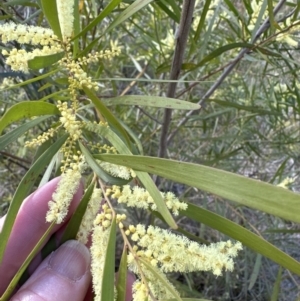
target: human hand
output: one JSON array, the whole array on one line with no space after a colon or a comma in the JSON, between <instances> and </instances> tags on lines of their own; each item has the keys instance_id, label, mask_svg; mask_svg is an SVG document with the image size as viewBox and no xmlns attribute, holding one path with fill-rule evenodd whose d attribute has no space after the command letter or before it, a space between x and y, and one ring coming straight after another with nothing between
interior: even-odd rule
<instances>
[{"instance_id":1,"label":"human hand","mask_svg":"<svg viewBox=\"0 0 300 301\"><path fill-rule=\"evenodd\" d=\"M86 294L91 281L91 276L89 271L90 261L90 255L88 249L82 244L76 241L68 241L51 254L41 262L41 255L35 259L29 270L31 275L24 285L18 289L10 300L15 301L29 300L33 301L64 300L80 301L84 300ZM23 203L16 218L0 267L0 296L3 294L13 277L33 248L46 231L50 224L45 221L46 212L48 211L48 204L60 178L56 178L45 185L29 196ZM83 187L81 184L73 198L66 221L75 210L81 198L83 191ZM55 225L50 235L54 233L59 234L65 223L59 225ZM5 217L0 220L0 230L1 230Z\"/></svg>"}]
</instances>

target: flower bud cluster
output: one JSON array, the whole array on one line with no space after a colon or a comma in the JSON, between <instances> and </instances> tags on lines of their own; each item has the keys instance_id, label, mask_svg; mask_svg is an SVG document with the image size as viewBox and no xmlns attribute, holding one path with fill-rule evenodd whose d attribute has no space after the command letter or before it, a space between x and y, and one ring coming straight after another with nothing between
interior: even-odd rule
<instances>
[{"instance_id":1,"label":"flower bud cluster","mask_svg":"<svg viewBox=\"0 0 300 301\"><path fill-rule=\"evenodd\" d=\"M107 172L111 175L117 177L128 180L131 178L135 178L136 176L135 172L130 168L123 166L118 165L103 161L97 160L97 163Z\"/></svg>"},{"instance_id":2,"label":"flower bud cluster","mask_svg":"<svg viewBox=\"0 0 300 301\"><path fill-rule=\"evenodd\" d=\"M58 224L62 223L67 215L69 206L80 184L81 174L79 170L67 169L62 175L59 183L56 190L52 196L52 200L48 202L49 209L46 215L46 221L51 222L55 221Z\"/></svg>"},{"instance_id":3,"label":"flower bud cluster","mask_svg":"<svg viewBox=\"0 0 300 301\"><path fill-rule=\"evenodd\" d=\"M5 77L1 83L0 84L0 91L12 86L15 84L14 79L15 78L9 77Z\"/></svg>"},{"instance_id":4,"label":"flower bud cluster","mask_svg":"<svg viewBox=\"0 0 300 301\"><path fill-rule=\"evenodd\" d=\"M68 103L59 101L58 100L57 107L61 113L60 121L68 133L69 133L72 140L75 141L79 139L82 133L81 129L82 125L82 123L81 122L76 120L76 113L73 109L68 107Z\"/></svg>"},{"instance_id":5,"label":"flower bud cluster","mask_svg":"<svg viewBox=\"0 0 300 301\"><path fill-rule=\"evenodd\" d=\"M155 274L150 271L142 264L140 264L141 270L142 268L143 275L147 282L147 286L139 279L135 281L132 287L133 293L133 301L138 301L151 300L148 288L148 286L153 296L158 300L175 300L173 294L169 290L166 285L172 288L173 292L177 293L177 297L179 297L179 293L177 292L175 288L168 279L165 274L161 272L158 268L152 266L152 270L155 271ZM131 253L127 256L129 269L136 274L140 278L142 278L139 270L133 257Z\"/></svg>"},{"instance_id":6,"label":"flower bud cluster","mask_svg":"<svg viewBox=\"0 0 300 301\"><path fill-rule=\"evenodd\" d=\"M109 60L115 57L120 55L121 51L121 46L120 48L117 44L117 42L111 42L111 49L102 50L99 52L93 52L89 53L87 57L83 57L78 59L78 63L82 66L84 66L90 63L98 63L100 60L105 59Z\"/></svg>"},{"instance_id":7,"label":"flower bud cluster","mask_svg":"<svg viewBox=\"0 0 300 301\"><path fill-rule=\"evenodd\" d=\"M101 153L113 154L117 154L117 151L115 147L107 145L107 144L102 145L99 143L94 144L90 143L88 144L91 150L100 152ZM100 163L100 160L99 161Z\"/></svg>"},{"instance_id":8,"label":"flower bud cluster","mask_svg":"<svg viewBox=\"0 0 300 301\"><path fill-rule=\"evenodd\" d=\"M102 286L103 273L104 265L106 257L106 250L108 245L109 235L112 220L113 216L112 211L106 203L102 207L102 212L98 214L94 221L94 225L92 237L92 244L90 249L91 255L91 269L93 285L93 289L95 294L95 300L99 301L101 300Z\"/></svg>"},{"instance_id":9,"label":"flower bud cluster","mask_svg":"<svg viewBox=\"0 0 300 301\"><path fill-rule=\"evenodd\" d=\"M292 18L289 18L285 21L287 28L290 27L289 30L282 30L285 31L276 35L276 41L281 43L285 43L293 47L297 47L298 45L298 41L292 38L292 34L296 32L294 31L299 31L299 22L298 20L294 22L293 23Z\"/></svg>"},{"instance_id":10,"label":"flower bud cluster","mask_svg":"<svg viewBox=\"0 0 300 301\"><path fill-rule=\"evenodd\" d=\"M37 48L32 51L33 52L27 52L27 51L23 49L19 49L19 50L15 48L13 49L9 52L5 50L1 51L4 56L7 56L6 63L11 66L11 69L15 71L21 71L28 74L29 70L28 65L28 61L33 59L34 57L39 56L44 56L53 54L61 52L62 50L59 46L55 46L51 45L52 46L43 46L42 50Z\"/></svg>"},{"instance_id":11,"label":"flower bud cluster","mask_svg":"<svg viewBox=\"0 0 300 301\"><path fill-rule=\"evenodd\" d=\"M62 35L64 40L65 40L70 37L71 37L73 29L74 17L74 0L56 0L58 16L59 21Z\"/></svg>"},{"instance_id":12,"label":"flower bud cluster","mask_svg":"<svg viewBox=\"0 0 300 301\"><path fill-rule=\"evenodd\" d=\"M33 26L21 24L16 25L15 23L11 22L0 25L0 33L1 39L3 43L7 43L12 41L16 41L21 44L41 45L44 46L50 45L60 47L58 38L51 29L44 28L37 26Z\"/></svg>"},{"instance_id":13,"label":"flower bud cluster","mask_svg":"<svg viewBox=\"0 0 300 301\"><path fill-rule=\"evenodd\" d=\"M46 141L50 139L50 137L53 137L55 133L55 129L54 128L50 128L45 132L40 135L36 138L35 138L30 141L26 141L25 143L25 147L36 147L41 145L46 142Z\"/></svg>"},{"instance_id":14,"label":"flower bud cluster","mask_svg":"<svg viewBox=\"0 0 300 301\"><path fill-rule=\"evenodd\" d=\"M106 251L108 243L110 229L104 227L100 225L96 225L93 230L92 239L92 244L90 248L91 256L91 272L92 276L93 288L95 295L95 300L99 301L101 300L103 272L106 255Z\"/></svg>"},{"instance_id":15,"label":"flower bud cluster","mask_svg":"<svg viewBox=\"0 0 300 301\"><path fill-rule=\"evenodd\" d=\"M111 50L107 50L98 52L89 53L87 57L78 58L77 62L71 56L67 56L60 61L61 66L62 66L68 70L70 74L69 79L69 88L72 92L77 89L82 89L83 86L85 86L96 91L99 89L97 83L93 81L91 77L88 76L87 72L83 69L87 64L92 63L98 63L102 59L110 59L120 54L122 49L115 43L111 43Z\"/></svg>"},{"instance_id":16,"label":"flower bud cluster","mask_svg":"<svg viewBox=\"0 0 300 301\"><path fill-rule=\"evenodd\" d=\"M62 151L64 155L64 159L60 162L64 165L61 167L61 171L64 172L69 168L75 171L79 171L82 175L87 166L84 156L82 155L80 151L75 151L75 147L73 143L71 143L68 147L64 145L61 151ZM67 141L70 140L69 138Z\"/></svg>"},{"instance_id":17,"label":"flower bud cluster","mask_svg":"<svg viewBox=\"0 0 300 301\"><path fill-rule=\"evenodd\" d=\"M93 227L93 223L97 214L99 211L101 205L102 197L102 190L98 188L94 188L94 189L88 204L77 234L77 240L78 240L84 244L88 243L88 237L91 232Z\"/></svg>"},{"instance_id":18,"label":"flower bud cluster","mask_svg":"<svg viewBox=\"0 0 300 301\"><path fill-rule=\"evenodd\" d=\"M113 213L112 211L106 203L102 205L102 209L101 213L99 213L96 217L94 221L94 225L100 225L104 228L107 228L111 226L112 219L113 217Z\"/></svg>"},{"instance_id":19,"label":"flower bud cluster","mask_svg":"<svg viewBox=\"0 0 300 301\"><path fill-rule=\"evenodd\" d=\"M135 207L145 209L151 208L153 210L157 210L157 207L153 199L147 190L138 186L130 187L130 185L125 185L121 187L115 185L110 189L105 190L107 196L111 195L113 198L117 199L118 203L123 203L130 207ZM164 193L162 191L161 194L167 206L172 212L175 216L179 214L179 210L187 210L187 204L183 202L180 202L178 198L171 192Z\"/></svg>"},{"instance_id":20,"label":"flower bud cluster","mask_svg":"<svg viewBox=\"0 0 300 301\"><path fill-rule=\"evenodd\" d=\"M283 180L283 181L276 185L276 186L281 187L285 189L288 189L290 185L294 183L296 179L296 177L288 177Z\"/></svg>"},{"instance_id":21,"label":"flower bud cluster","mask_svg":"<svg viewBox=\"0 0 300 301\"><path fill-rule=\"evenodd\" d=\"M23 49L18 49L14 48L9 52L5 50L1 51L3 55L7 56L6 63L11 66L12 70L17 71L21 71L28 74L28 61L32 59L37 56L43 56L58 53L64 51L57 37L52 30L36 26L32 26L20 24L17 25L12 22L10 22L0 26L0 36L3 43L7 43L12 41L16 41L21 44L41 45L43 47L41 49L37 48L30 53Z\"/></svg>"},{"instance_id":22,"label":"flower bud cluster","mask_svg":"<svg viewBox=\"0 0 300 301\"><path fill-rule=\"evenodd\" d=\"M121 230L122 228L123 230L124 226L122 222L127 218L125 214L117 214L116 217L116 222Z\"/></svg>"},{"instance_id":23,"label":"flower bud cluster","mask_svg":"<svg viewBox=\"0 0 300 301\"><path fill-rule=\"evenodd\" d=\"M86 72L82 69L80 62L78 61L73 60L71 56L68 56L60 60L60 65L67 69L70 75L68 79L69 81L69 90L73 91L75 90L82 89L83 85L91 89L98 90L98 86L96 82L93 82L92 78L88 76Z\"/></svg>"},{"instance_id":24,"label":"flower bud cluster","mask_svg":"<svg viewBox=\"0 0 300 301\"><path fill-rule=\"evenodd\" d=\"M172 272L179 272L183 273L197 271L212 271L213 274L217 276L221 275L223 270L232 271L234 266L233 258L237 256L239 250L242 250L242 244L238 242L234 244L230 241L225 242L213 243L208 246L204 245L200 245L196 242L190 241L188 238L174 234L169 231L157 227L149 226L147 230L144 225L139 224L135 227L131 225L125 233L131 235L131 239L136 242L137 246L141 249L135 248L137 255L145 259L154 266L159 267L160 270L165 273Z\"/></svg>"}]
</instances>

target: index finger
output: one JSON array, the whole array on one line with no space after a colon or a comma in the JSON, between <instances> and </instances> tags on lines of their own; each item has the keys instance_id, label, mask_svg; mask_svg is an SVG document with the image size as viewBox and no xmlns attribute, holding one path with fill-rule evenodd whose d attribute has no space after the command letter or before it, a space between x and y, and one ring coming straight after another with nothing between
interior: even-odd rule
<instances>
[{"instance_id":1,"label":"index finger","mask_svg":"<svg viewBox=\"0 0 300 301\"><path fill-rule=\"evenodd\" d=\"M48 202L50 201L60 179L61 178L55 178L29 196L23 203L19 211L12 230L4 255L2 262L0 264L0 296L2 295L11 280L21 265L48 228L50 224L46 222L45 217L48 210ZM80 200L83 193L83 185L81 183L73 198L66 221L74 211ZM63 223L54 227L50 235L55 232L65 224ZM4 221L3 217L0 224L1 229Z\"/></svg>"}]
</instances>

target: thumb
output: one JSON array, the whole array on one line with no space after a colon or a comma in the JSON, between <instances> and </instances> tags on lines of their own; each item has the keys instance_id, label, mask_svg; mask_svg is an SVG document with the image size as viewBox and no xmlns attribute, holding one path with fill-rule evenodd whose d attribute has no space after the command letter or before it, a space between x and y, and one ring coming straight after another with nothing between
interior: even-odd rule
<instances>
[{"instance_id":1,"label":"thumb","mask_svg":"<svg viewBox=\"0 0 300 301\"><path fill-rule=\"evenodd\" d=\"M91 280L91 276L89 271L90 263L90 255L88 249L82 244L74 240L66 242L44 260L33 274L12 298L11 301L23 301L27 300L36 301L50 301L54 300L67 301L83 301Z\"/></svg>"}]
</instances>

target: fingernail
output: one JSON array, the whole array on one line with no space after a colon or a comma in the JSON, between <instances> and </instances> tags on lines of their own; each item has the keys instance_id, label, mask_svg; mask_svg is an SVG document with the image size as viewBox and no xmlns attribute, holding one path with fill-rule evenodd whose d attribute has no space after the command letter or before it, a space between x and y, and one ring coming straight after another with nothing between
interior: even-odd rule
<instances>
[{"instance_id":1,"label":"fingernail","mask_svg":"<svg viewBox=\"0 0 300 301\"><path fill-rule=\"evenodd\" d=\"M73 281L77 281L85 274L89 267L90 263L90 254L88 250L84 245L79 242L75 240L70 240L65 243L56 250L52 255L49 260L48 267L49 268L62 276L67 278Z\"/></svg>"}]
</instances>

